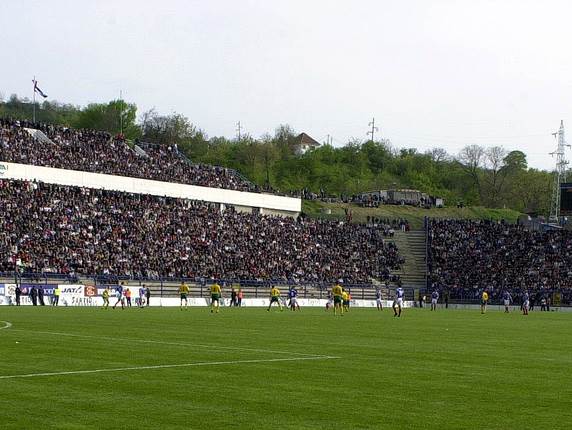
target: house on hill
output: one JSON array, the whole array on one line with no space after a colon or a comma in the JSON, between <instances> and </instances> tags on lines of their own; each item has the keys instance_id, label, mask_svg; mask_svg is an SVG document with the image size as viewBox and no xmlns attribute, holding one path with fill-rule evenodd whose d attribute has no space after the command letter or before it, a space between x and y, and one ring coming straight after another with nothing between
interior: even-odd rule
<instances>
[{"instance_id":1,"label":"house on hill","mask_svg":"<svg viewBox=\"0 0 572 430\"><path fill-rule=\"evenodd\" d=\"M310 149L318 148L321 144L304 132L297 136L296 141L296 152L299 156L303 154Z\"/></svg>"}]
</instances>

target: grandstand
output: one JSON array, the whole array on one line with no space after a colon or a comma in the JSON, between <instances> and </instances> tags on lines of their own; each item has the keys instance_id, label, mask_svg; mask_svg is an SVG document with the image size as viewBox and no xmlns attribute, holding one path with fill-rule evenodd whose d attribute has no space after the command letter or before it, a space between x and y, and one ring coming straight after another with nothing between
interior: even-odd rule
<instances>
[{"instance_id":1,"label":"grandstand","mask_svg":"<svg viewBox=\"0 0 572 430\"><path fill-rule=\"evenodd\" d=\"M570 231L558 229L543 231L532 230L522 225L482 220L431 220L427 222L428 242L428 285L441 291L447 290L451 298L466 302L477 301L483 289L487 289L493 301L500 302L501 294L505 291L509 291L520 301L524 293L528 291L531 295L533 302L544 299L558 305L570 305L572 301L572 273L570 269L572 262L572 235Z\"/></svg>"},{"instance_id":2,"label":"grandstand","mask_svg":"<svg viewBox=\"0 0 572 430\"><path fill-rule=\"evenodd\" d=\"M3 167L0 183L0 201L6 211L1 223L0 237L7 246L0 251L0 271L7 280L33 279L48 285L57 282L84 282L102 285L123 280L148 284L156 295L168 298L177 282L184 279L191 284L193 292L202 294L205 284L214 280L243 286L247 294L257 297L260 289L272 284L303 285L303 297L323 299L331 283L342 281L364 299L373 299L376 285L388 297L387 284L398 279L392 274L405 262L394 243L386 240L383 230L373 226L297 217L300 211L300 199L257 192L257 188L230 169L194 164L173 147L163 147L147 143L139 143L133 147L103 132L80 130L9 120L0 120L0 161Z\"/></svg>"}]
</instances>

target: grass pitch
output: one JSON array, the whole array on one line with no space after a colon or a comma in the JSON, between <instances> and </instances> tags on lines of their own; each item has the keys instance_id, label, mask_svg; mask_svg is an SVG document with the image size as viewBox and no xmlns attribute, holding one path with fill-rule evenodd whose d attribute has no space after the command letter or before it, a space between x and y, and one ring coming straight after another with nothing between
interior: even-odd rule
<instances>
[{"instance_id":1,"label":"grass pitch","mask_svg":"<svg viewBox=\"0 0 572 430\"><path fill-rule=\"evenodd\" d=\"M353 309L345 316L334 318L331 312L306 308L299 313L271 311L260 308L224 309L218 314L210 314L206 308L160 308L105 311L91 308L62 308L0 307L0 319L13 325L0 331L0 428L5 429L187 429L191 428L382 429L571 429L572 416L572 314L532 312L527 318L517 313L454 311L405 310L401 319L393 318L391 310Z\"/></svg>"}]
</instances>

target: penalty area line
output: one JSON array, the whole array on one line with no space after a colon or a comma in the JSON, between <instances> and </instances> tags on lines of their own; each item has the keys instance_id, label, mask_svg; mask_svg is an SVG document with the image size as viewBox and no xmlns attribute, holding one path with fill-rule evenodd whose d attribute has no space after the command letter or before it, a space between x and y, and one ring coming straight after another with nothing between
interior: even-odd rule
<instances>
[{"instance_id":1,"label":"penalty area line","mask_svg":"<svg viewBox=\"0 0 572 430\"><path fill-rule=\"evenodd\" d=\"M241 364L288 362L314 360L327 360L341 358L332 356L317 356L315 357L301 357L285 358L263 359L240 360L228 361L198 362L178 364L155 365L115 368L85 370L50 372L26 374L8 375L1 375L0 379L18 379L40 377L75 375L106 373L129 371L152 370L162 369L207 366L234 365Z\"/></svg>"},{"instance_id":2,"label":"penalty area line","mask_svg":"<svg viewBox=\"0 0 572 430\"><path fill-rule=\"evenodd\" d=\"M0 327L0 330L4 329L8 329L8 328L12 327L12 323L11 323L7 321L0 321L0 323L3 323L4 325Z\"/></svg>"}]
</instances>

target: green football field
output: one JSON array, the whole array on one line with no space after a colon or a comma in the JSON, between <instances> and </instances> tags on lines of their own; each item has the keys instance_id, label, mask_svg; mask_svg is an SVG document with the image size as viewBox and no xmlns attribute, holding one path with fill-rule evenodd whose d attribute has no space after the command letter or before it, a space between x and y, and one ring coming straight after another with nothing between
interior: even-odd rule
<instances>
[{"instance_id":1,"label":"green football field","mask_svg":"<svg viewBox=\"0 0 572 430\"><path fill-rule=\"evenodd\" d=\"M0 429L149 429L230 428L259 429L276 428L299 429L572 429L572 312L533 312L527 317L514 313L438 310L405 310L401 319L393 318L391 310L353 309L341 318L317 308L295 312L267 312L262 308L224 309L218 314L210 314L206 308L160 308L105 311L95 308L64 308L0 307L0 340Z\"/></svg>"}]
</instances>

